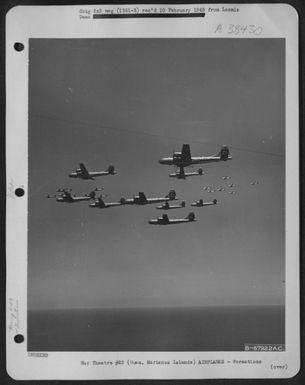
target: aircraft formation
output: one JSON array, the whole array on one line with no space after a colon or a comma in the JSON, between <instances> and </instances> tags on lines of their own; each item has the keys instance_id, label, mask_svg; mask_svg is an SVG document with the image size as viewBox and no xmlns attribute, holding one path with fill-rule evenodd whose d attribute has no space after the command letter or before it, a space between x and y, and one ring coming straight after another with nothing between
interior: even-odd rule
<instances>
[{"instance_id":1,"label":"aircraft formation","mask_svg":"<svg viewBox=\"0 0 305 385\"><path fill-rule=\"evenodd\" d=\"M179 204L171 204L178 199L175 190L170 190L166 195L158 197L147 197L144 192L140 192L136 195L130 198L123 197L117 202L105 202L104 199L107 195L101 195L97 196L97 192L103 190L103 188L97 188L88 193L79 195L72 194L72 189L57 189L58 194L52 195L47 194L47 198L56 198L56 202L69 203L73 203L83 201L91 201L88 207L103 209L117 206L134 205L144 205L162 203L154 208L161 210L165 210L185 208L187 203L183 201ZM228 146L222 146L219 152L210 156L192 156L189 144L183 144L181 152L173 152L172 157L164 157L158 161L162 165L176 166L176 171L168 176L172 178L185 179L191 176L202 176L204 173L202 168L192 172L185 172L185 167L192 167L193 165L232 160ZM71 178L78 178L84 180L95 180L95 178L102 176L114 176L117 172L112 164L105 171L89 171L83 163L80 163L78 168L73 172L67 175ZM163 225L196 222L195 215L192 211L185 218L169 218L166 213L157 218L148 220L148 224ZM203 190L208 193L227 192L232 195L236 194L235 188L237 184L229 182L232 177L225 175L221 179L230 183L226 187L222 186L215 187L209 186L204 186ZM216 198L206 202L201 198L196 201L191 203L190 206L198 208L217 205L218 202ZM259 183L253 180L250 184L254 186Z\"/></svg>"}]
</instances>

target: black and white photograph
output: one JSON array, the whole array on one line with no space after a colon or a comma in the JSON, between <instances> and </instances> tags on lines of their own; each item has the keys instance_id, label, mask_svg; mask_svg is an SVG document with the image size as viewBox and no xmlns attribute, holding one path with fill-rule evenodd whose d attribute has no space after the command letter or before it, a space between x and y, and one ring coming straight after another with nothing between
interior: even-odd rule
<instances>
[{"instance_id":1,"label":"black and white photograph","mask_svg":"<svg viewBox=\"0 0 305 385\"><path fill-rule=\"evenodd\" d=\"M31 39L29 47L29 161L28 283L28 349L36 351L94 350L153 351L202 351L245 350L247 344L285 345L285 39Z\"/></svg>"},{"instance_id":2,"label":"black and white photograph","mask_svg":"<svg viewBox=\"0 0 305 385\"><path fill-rule=\"evenodd\" d=\"M28 102L23 104L27 130L21 135L24 146L22 154L27 179L17 179L12 161L7 178L11 191L20 186L26 195L9 200L23 204L26 221L19 221L23 234L19 243L26 254L19 266L23 297L8 294L8 325L10 333L22 334L22 341L28 360L39 366L38 357L54 360L58 353L73 357L73 366L66 370L57 363L59 376L31 374L29 378L76 379L104 378L105 374L94 371L93 367L110 371L106 378L116 378L115 365L122 365L122 374L134 378L172 378L164 374L168 365L174 378L185 378L184 369L193 365L191 378L217 377L222 368L227 367L220 377L235 377L234 366L240 371L237 376L261 377L264 370L271 376L286 376L297 367L287 366L287 355L292 356L291 346L296 346L297 321L293 321L291 308L296 310L298 294L293 282L297 268L297 244L292 234L298 225L293 215L298 204L296 153L290 152L297 140L294 119L297 115L295 76L291 71L293 55L291 40L259 23L259 11L255 8L253 24L225 24L226 14L233 21L238 8L220 11L223 18L207 25L210 31L201 36L198 31L191 33L191 23L179 24L180 18L171 20L174 32L170 35L170 26L154 19L96 20L103 10L84 11L84 7L78 7L80 30L60 36L34 29L25 44L27 81L19 90ZM103 33L90 30L88 22L103 25ZM205 7L201 17L214 17L214 8ZM160 22L160 32L134 34L135 28L157 31ZM273 362L280 362L281 372L273 373ZM111 29L120 23L121 36ZM59 14L59 31L66 16ZM178 25L187 26L184 37ZM12 137L7 137L13 155ZM175 12L186 12L181 4ZM276 9L285 16L286 7ZM18 268L9 264L9 272ZM287 296L287 279L291 288ZM12 113L10 123L16 124Z\"/></svg>"}]
</instances>

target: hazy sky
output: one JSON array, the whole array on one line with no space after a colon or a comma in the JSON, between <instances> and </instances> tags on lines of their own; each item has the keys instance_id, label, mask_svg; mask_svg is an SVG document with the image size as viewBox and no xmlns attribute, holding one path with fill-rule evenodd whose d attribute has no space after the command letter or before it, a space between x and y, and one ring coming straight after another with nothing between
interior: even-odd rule
<instances>
[{"instance_id":1,"label":"hazy sky","mask_svg":"<svg viewBox=\"0 0 305 385\"><path fill-rule=\"evenodd\" d=\"M284 303L285 241L285 47L283 39L32 39L30 43L29 82L29 308L135 307L142 306L269 305ZM116 207L102 210L88 208L88 202L65 204L46 198L46 194L53 193L60 187L71 187L75 193L87 193L97 186L105 186L106 201L112 202L144 191L148 197L162 196L174 188L179 198L188 204L184 209L168 211L169 218L185 217L191 210L195 212L197 222L175 226L151 226L147 221L162 214L154 205ZM233 161L204 165L204 176L190 178L186 181L168 178L174 167L159 165L158 159L180 150L183 143L190 143L192 155L210 155L218 152L220 144L228 144ZM105 170L110 163L116 167L118 175L98 178L96 182L67 178L80 162L84 162L90 171ZM220 192L209 194L203 190L203 186L227 187L228 183L236 183L236 195ZM203 208L190 208L190 203L200 198L210 201L216 197L219 205ZM233 178L226 182L220 178L228 174ZM254 180L260 181L257 186L249 185Z\"/></svg>"}]
</instances>

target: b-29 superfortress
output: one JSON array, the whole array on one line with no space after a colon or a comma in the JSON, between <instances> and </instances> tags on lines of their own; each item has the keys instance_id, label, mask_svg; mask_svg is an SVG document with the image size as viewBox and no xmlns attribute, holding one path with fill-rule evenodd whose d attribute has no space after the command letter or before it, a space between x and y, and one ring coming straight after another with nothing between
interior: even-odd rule
<instances>
[{"instance_id":1,"label":"b-29 superfortress","mask_svg":"<svg viewBox=\"0 0 305 385\"><path fill-rule=\"evenodd\" d=\"M96 199L96 191L103 189L97 188L86 195L80 196L72 195L71 189L59 189L60 195L47 195L47 198L56 198L56 202L61 202L72 203L76 202L94 200L89 207L94 208L107 208L116 206L131 205L142 205L153 204L161 202L165 202L161 206L157 206L156 209L165 210L183 208L187 205L182 200L181 204L171 205L168 203L177 199L175 190L171 190L165 197L147 198L143 191L131 198L121 198L119 202L104 202L102 194ZM191 172L185 172L184 168L192 165L231 160L232 156L230 155L228 147L224 145L217 154L210 156L204 156L192 157L189 144L183 144L181 152L174 152L172 157L161 158L159 161L160 164L169 165L173 165L178 168L176 172L168 176L179 179L185 179L190 176L201 176L204 174L201 167L197 171ZM72 178L77 178L85 180L95 180L95 177L107 175L112 175L117 174L113 166L109 166L107 170L103 171L88 171L84 163L80 163L78 168L68 176ZM187 223L196 221L194 212L190 212L186 218L169 219L167 213L155 219L151 219L147 222L150 224L164 225L173 224ZM197 201L190 204L191 206L200 207L208 206L218 204L216 199L209 202L204 202L202 198ZM227 176L222 179L228 179L231 178Z\"/></svg>"}]
</instances>

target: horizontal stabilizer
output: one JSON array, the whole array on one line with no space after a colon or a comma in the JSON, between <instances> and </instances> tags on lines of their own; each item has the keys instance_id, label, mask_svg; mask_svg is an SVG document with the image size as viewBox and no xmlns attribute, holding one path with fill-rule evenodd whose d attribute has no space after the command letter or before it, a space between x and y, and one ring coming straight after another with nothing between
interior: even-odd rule
<instances>
[{"instance_id":1,"label":"horizontal stabilizer","mask_svg":"<svg viewBox=\"0 0 305 385\"><path fill-rule=\"evenodd\" d=\"M230 155L229 149L228 146L224 145L220 148L222 149L216 154L214 155L221 158L220 159L225 161L225 160L229 159Z\"/></svg>"},{"instance_id":2,"label":"horizontal stabilizer","mask_svg":"<svg viewBox=\"0 0 305 385\"><path fill-rule=\"evenodd\" d=\"M195 219L195 214L192 212L190 212L187 217L188 220L190 221L194 221Z\"/></svg>"},{"instance_id":3,"label":"horizontal stabilizer","mask_svg":"<svg viewBox=\"0 0 305 385\"><path fill-rule=\"evenodd\" d=\"M170 190L168 195L166 197L170 198L168 199L170 200L174 200L176 198L176 194L175 190Z\"/></svg>"},{"instance_id":4,"label":"horizontal stabilizer","mask_svg":"<svg viewBox=\"0 0 305 385\"><path fill-rule=\"evenodd\" d=\"M107 170L110 175L114 175L115 173L115 169L113 165L109 165L108 170Z\"/></svg>"}]
</instances>

